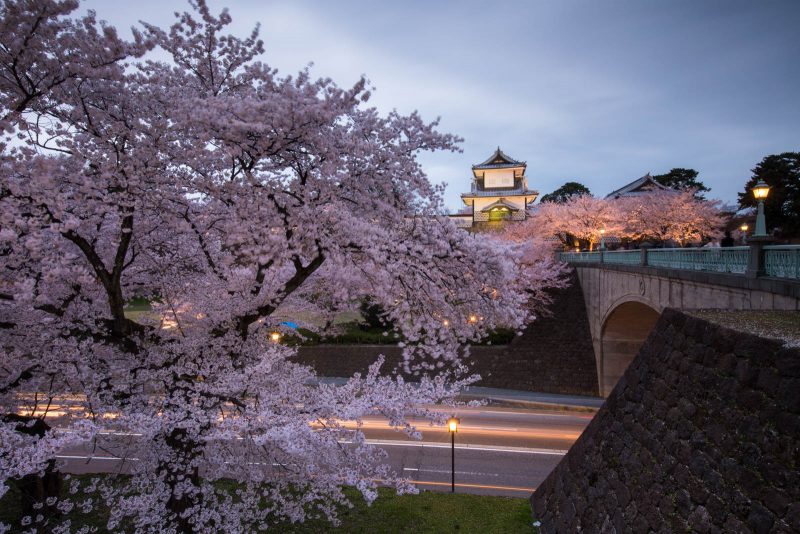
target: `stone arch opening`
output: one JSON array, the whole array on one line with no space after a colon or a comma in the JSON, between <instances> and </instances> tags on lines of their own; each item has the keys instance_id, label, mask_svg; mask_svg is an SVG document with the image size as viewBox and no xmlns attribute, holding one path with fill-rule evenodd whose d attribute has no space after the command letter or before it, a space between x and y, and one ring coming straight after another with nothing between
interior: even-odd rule
<instances>
[{"instance_id":1,"label":"stone arch opening","mask_svg":"<svg viewBox=\"0 0 800 534\"><path fill-rule=\"evenodd\" d=\"M603 397L608 396L638 352L644 342L652 330L660 316L659 312L646 304L636 301L631 301L620 304L608 315L603 325L601 340L601 359L599 373L600 390Z\"/></svg>"}]
</instances>

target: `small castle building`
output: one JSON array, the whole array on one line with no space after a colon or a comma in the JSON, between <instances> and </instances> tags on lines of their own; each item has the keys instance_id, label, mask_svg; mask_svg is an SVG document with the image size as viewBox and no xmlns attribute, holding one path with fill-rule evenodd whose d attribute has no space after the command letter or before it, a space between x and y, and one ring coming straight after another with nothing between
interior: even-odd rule
<instances>
[{"instance_id":1,"label":"small castle building","mask_svg":"<svg viewBox=\"0 0 800 534\"><path fill-rule=\"evenodd\" d=\"M485 161L472 166L471 192L460 194L465 207L460 213L451 216L460 227L476 229L482 226L494 226L503 224L508 221L524 221L528 215L528 208L538 196L538 191L528 189L525 173L527 165L524 161L515 160L507 155L499 148Z\"/></svg>"}]
</instances>

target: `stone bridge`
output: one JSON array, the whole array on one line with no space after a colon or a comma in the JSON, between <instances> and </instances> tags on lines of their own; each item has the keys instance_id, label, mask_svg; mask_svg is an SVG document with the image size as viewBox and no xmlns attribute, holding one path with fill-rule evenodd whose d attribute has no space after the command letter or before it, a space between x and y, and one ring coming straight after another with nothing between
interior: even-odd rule
<instances>
[{"instance_id":1,"label":"stone bridge","mask_svg":"<svg viewBox=\"0 0 800 534\"><path fill-rule=\"evenodd\" d=\"M593 258L586 253L561 255L563 259L575 267L583 294L590 326L600 394L607 396L633 359L665 308L688 310L699 309L751 310L800 310L800 281L793 276L782 278L774 276L747 276L746 272L735 273L736 268L726 268L729 272L704 271L685 263L679 268L656 267L646 261L646 253L641 254L643 261L638 261L639 251L627 251L614 257L606 251L606 260L619 260L636 254L636 264L607 263L600 252ZM800 258L800 247L791 252ZM651 251L649 255L656 256L656 251Z\"/></svg>"}]
</instances>

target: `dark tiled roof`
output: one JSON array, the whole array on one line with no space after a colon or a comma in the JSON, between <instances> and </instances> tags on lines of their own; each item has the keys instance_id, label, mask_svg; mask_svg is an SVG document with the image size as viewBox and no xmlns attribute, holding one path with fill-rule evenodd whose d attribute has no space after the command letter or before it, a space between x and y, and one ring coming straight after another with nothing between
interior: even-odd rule
<instances>
[{"instance_id":1,"label":"dark tiled roof","mask_svg":"<svg viewBox=\"0 0 800 534\"><path fill-rule=\"evenodd\" d=\"M608 194L605 198L614 198L622 196L629 196L648 192L654 189L659 190L671 191L672 189L659 183L648 173L646 175ZM638 191L645 186L649 186L650 188L644 191Z\"/></svg>"},{"instance_id":2,"label":"dark tiled roof","mask_svg":"<svg viewBox=\"0 0 800 534\"><path fill-rule=\"evenodd\" d=\"M499 146L493 155L483 162L472 166L473 169L493 169L500 168L526 166L526 162L516 160L503 153Z\"/></svg>"},{"instance_id":3,"label":"dark tiled roof","mask_svg":"<svg viewBox=\"0 0 800 534\"><path fill-rule=\"evenodd\" d=\"M500 198L499 200L488 205L481 210L481 212L486 212L490 211L494 208L499 207L505 207L512 211L518 211L520 209L507 202L504 198Z\"/></svg>"}]
</instances>

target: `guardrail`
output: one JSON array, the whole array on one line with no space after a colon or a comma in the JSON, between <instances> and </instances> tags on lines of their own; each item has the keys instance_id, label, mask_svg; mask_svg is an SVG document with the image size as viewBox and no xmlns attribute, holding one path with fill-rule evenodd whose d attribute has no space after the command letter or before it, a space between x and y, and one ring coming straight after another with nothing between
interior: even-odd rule
<instances>
[{"instance_id":1,"label":"guardrail","mask_svg":"<svg viewBox=\"0 0 800 534\"><path fill-rule=\"evenodd\" d=\"M650 249L647 254L647 264L657 267L687 270L694 270L741 274L745 274L749 261L750 247L744 246L741 247L711 248L707 249L699 248L675 249Z\"/></svg>"},{"instance_id":2,"label":"guardrail","mask_svg":"<svg viewBox=\"0 0 800 534\"><path fill-rule=\"evenodd\" d=\"M638 250L619 250L617 251L604 251L602 259L603 263L627 265L639 265L641 262L641 252Z\"/></svg>"},{"instance_id":3,"label":"guardrail","mask_svg":"<svg viewBox=\"0 0 800 534\"><path fill-rule=\"evenodd\" d=\"M764 264L766 275L775 277L800 280L800 246L795 245L764 246Z\"/></svg>"},{"instance_id":4,"label":"guardrail","mask_svg":"<svg viewBox=\"0 0 800 534\"><path fill-rule=\"evenodd\" d=\"M761 243L748 246L713 248L694 248L648 249L588 252L560 252L560 260L571 264L606 264L647 266L672 269L702 271L746 275L751 277L764 276L795 280L800 280L800 245L783 245L763 246Z\"/></svg>"}]
</instances>

